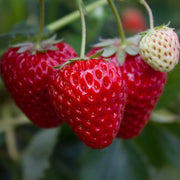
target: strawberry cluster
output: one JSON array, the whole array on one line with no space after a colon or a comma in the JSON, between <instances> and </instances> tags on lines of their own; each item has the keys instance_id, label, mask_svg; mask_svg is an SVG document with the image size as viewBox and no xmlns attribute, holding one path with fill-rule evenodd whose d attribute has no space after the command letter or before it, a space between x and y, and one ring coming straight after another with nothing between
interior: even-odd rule
<instances>
[{"instance_id":1,"label":"strawberry cluster","mask_svg":"<svg viewBox=\"0 0 180 180\"><path fill-rule=\"evenodd\" d=\"M77 58L75 50L69 45L61 42L53 45L58 49L41 52L32 53L29 49L19 53L19 48L11 48L1 57L1 75L7 88L11 94L18 107L22 110L31 121L40 127L45 128L50 128L58 126L64 121L72 128L75 133L84 143L92 148L104 148L111 144L113 140L116 136L125 139L135 138L142 130L149 119L149 117L155 106L163 90L167 77L167 73L155 70L143 61L139 54L131 55L125 52L125 61L123 65L119 65L119 51L121 48L120 43L117 39L111 42L111 46L107 47L94 47L87 55L88 58L82 60ZM92 56L101 50L105 51L100 57L94 58ZM63 67L57 70L53 66L61 65L65 63ZM109 51L110 55L108 57L108 48L112 50L114 46L114 52Z\"/></svg>"},{"instance_id":2,"label":"strawberry cluster","mask_svg":"<svg viewBox=\"0 0 180 180\"><path fill-rule=\"evenodd\" d=\"M41 49L37 49L34 44L30 43L10 48L2 57L0 61L0 73L6 87L17 105L33 123L42 128L51 128L59 126L62 122L66 122L80 139L84 143L91 148L98 149L104 148L111 144L115 137L126 139L130 139L138 136L145 126L163 91L167 78L167 72L173 69L178 62L179 58L179 51L180 47L178 37L172 29L163 26L146 32L140 39L138 36L126 40L126 44L122 44L121 39L103 40L97 44L87 53L86 57L78 58L74 49L68 44L61 42L53 42L48 41L42 42ZM61 68L54 68L59 65Z\"/></svg>"}]
</instances>

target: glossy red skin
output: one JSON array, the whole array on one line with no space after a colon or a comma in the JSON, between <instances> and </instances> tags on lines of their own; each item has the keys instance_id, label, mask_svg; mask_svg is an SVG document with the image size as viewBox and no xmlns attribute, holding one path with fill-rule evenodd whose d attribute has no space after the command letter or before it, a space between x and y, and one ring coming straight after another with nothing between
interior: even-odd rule
<instances>
[{"instance_id":1,"label":"glossy red skin","mask_svg":"<svg viewBox=\"0 0 180 180\"><path fill-rule=\"evenodd\" d=\"M55 70L53 67L61 64L70 58L77 57L75 50L69 45L62 42L54 45L59 50L53 51L48 51L45 53L35 52L37 53L33 55L28 51L21 53L17 53L19 48L10 48L2 57L0 63L0 67L1 75L6 87L17 105L26 115L33 123L40 127L45 128L50 128L58 126L63 122L57 115L51 105L49 100L49 96L47 88L49 80L50 80L52 75Z\"/></svg>"},{"instance_id":2,"label":"glossy red skin","mask_svg":"<svg viewBox=\"0 0 180 180\"><path fill-rule=\"evenodd\" d=\"M123 27L126 32L133 33L137 33L143 31L147 29L145 18L143 14L139 9L133 8L129 8L125 9L122 15L122 21Z\"/></svg>"},{"instance_id":3,"label":"glossy red skin","mask_svg":"<svg viewBox=\"0 0 180 180\"><path fill-rule=\"evenodd\" d=\"M128 94L127 101L124 114L117 137L124 139L130 139L134 138L139 135L147 123L151 114L155 107L163 91L167 78L167 73L163 73L155 70L145 63L139 55L135 56L126 55L126 60L122 67L123 71L124 78L126 79L126 83L128 88ZM116 55L110 56L110 61L118 64L117 60ZM86 55L89 56L97 52L97 48L94 48Z\"/></svg>"},{"instance_id":4,"label":"glossy red skin","mask_svg":"<svg viewBox=\"0 0 180 180\"><path fill-rule=\"evenodd\" d=\"M51 96L52 103L54 107L59 115L73 130L78 137L88 146L94 149L99 149L104 148L111 144L118 132L121 121L124 111L126 100L126 87L124 79L121 72L120 68L113 63L108 62L101 59L91 59L89 60L77 61L66 66L56 72L53 77L53 81L50 83L50 87L49 92Z\"/></svg>"}]
</instances>

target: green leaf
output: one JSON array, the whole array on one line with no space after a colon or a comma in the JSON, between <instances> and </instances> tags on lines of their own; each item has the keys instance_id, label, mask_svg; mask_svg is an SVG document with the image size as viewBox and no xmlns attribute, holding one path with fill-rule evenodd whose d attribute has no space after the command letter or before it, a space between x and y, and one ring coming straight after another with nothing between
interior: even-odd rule
<instances>
[{"instance_id":1,"label":"green leaf","mask_svg":"<svg viewBox=\"0 0 180 180\"><path fill-rule=\"evenodd\" d=\"M137 148L133 142L123 141L119 140L115 140L110 146L103 150L94 150L88 149L82 157L81 160L81 164L82 168L80 176L80 180L85 180L83 179L90 180L120 180L118 179L125 180L137 180L144 179L148 180L149 176L146 161L143 156Z\"/></svg>"},{"instance_id":2,"label":"green leaf","mask_svg":"<svg viewBox=\"0 0 180 180\"><path fill-rule=\"evenodd\" d=\"M180 127L180 123L179 122L175 122L173 123L167 124L163 124L163 126L167 131L168 132L174 135L180 139L180 130L179 132Z\"/></svg>"},{"instance_id":3,"label":"green leaf","mask_svg":"<svg viewBox=\"0 0 180 180\"><path fill-rule=\"evenodd\" d=\"M29 145L25 151L22 157L22 166L23 180L38 180L43 177L45 170L50 166L49 162L49 158L52 153L56 143L59 130L58 128L54 129L48 130L43 130L41 131L34 137Z\"/></svg>"},{"instance_id":4,"label":"green leaf","mask_svg":"<svg viewBox=\"0 0 180 180\"><path fill-rule=\"evenodd\" d=\"M117 53L117 59L120 65L122 66L124 64L125 60L125 55L126 57L124 50L118 50Z\"/></svg>"},{"instance_id":5,"label":"green leaf","mask_svg":"<svg viewBox=\"0 0 180 180\"><path fill-rule=\"evenodd\" d=\"M177 169L174 168L170 166L165 166L159 170L154 172L153 174L152 172L151 179L152 180L167 180L165 179L170 180L178 180L180 179L180 175Z\"/></svg>"},{"instance_id":6,"label":"green leaf","mask_svg":"<svg viewBox=\"0 0 180 180\"><path fill-rule=\"evenodd\" d=\"M0 43L0 49L4 49L7 48L14 36L9 34L0 34L0 42L4 42L2 43Z\"/></svg>"},{"instance_id":7,"label":"green leaf","mask_svg":"<svg viewBox=\"0 0 180 180\"><path fill-rule=\"evenodd\" d=\"M104 48L104 50L102 54L103 55L101 56L106 58L111 56L116 53L117 49L116 47L111 46L109 47Z\"/></svg>"},{"instance_id":8,"label":"green leaf","mask_svg":"<svg viewBox=\"0 0 180 180\"><path fill-rule=\"evenodd\" d=\"M180 146L180 136L176 134L171 131L165 126L161 124L157 124L149 123L143 131L142 133L136 140L137 143L144 153L148 159L151 164L157 169L163 168L165 166L170 166L176 169L180 172L180 150L179 152ZM180 126L177 127L180 128Z\"/></svg>"},{"instance_id":9,"label":"green leaf","mask_svg":"<svg viewBox=\"0 0 180 180\"><path fill-rule=\"evenodd\" d=\"M78 177L80 169L80 164L78 160L79 158L82 154L84 152L85 146L78 138L67 124L63 123L61 126L61 132L59 136L58 135L59 139L56 145L56 148L52 156L51 155L51 160L53 167L48 169L48 170L52 170L56 171L54 173L58 178L58 180L60 179L65 180L79 180L79 177ZM52 180L52 178L48 179L51 180Z\"/></svg>"}]
</instances>

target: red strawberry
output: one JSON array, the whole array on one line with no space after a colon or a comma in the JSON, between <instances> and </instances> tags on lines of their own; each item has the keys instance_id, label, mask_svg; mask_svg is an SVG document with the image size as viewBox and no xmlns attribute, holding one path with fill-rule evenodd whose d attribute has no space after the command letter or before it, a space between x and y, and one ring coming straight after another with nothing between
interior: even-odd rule
<instances>
[{"instance_id":1,"label":"red strawberry","mask_svg":"<svg viewBox=\"0 0 180 180\"><path fill-rule=\"evenodd\" d=\"M33 44L29 43L20 48L11 48L5 53L1 59L0 64L1 75L4 82L12 97L16 103L19 108L24 112L29 119L37 125L44 128L48 128L55 127L61 124L62 120L57 116L49 101L49 97L47 88L48 86L48 82L51 77L54 70L51 66L56 66L63 63L70 58L77 57L76 53L73 48L69 45L61 42L47 48L51 49L57 48L57 50L48 50L45 52L33 52ZM44 45L47 43L45 41ZM20 53L21 50L24 51Z\"/></svg>"},{"instance_id":2,"label":"red strawberry","mask_svg":"<svg viewBox=\"0 0 180 180\"><path fill-rule=\"evenodd\" d=\"M129 8L125 9L122 15L122 23L125 31L129 33L136 33L146 30L146 22L144 16L140 10L135 8Z\"/></svg>"},{"instance_id":3,"label":"red strawberry","mask_svg":"<svg viewBox=\"0 0 180 180\"><path fill-rule=\"evenodd\" d=\"M124 75L125 75L128 88L128 97L124 115L119 132L117 136L124 139L128 139L136 137L142 130L148 121L151 114L161 95L165 85L167 77L167 73L163 73L155 70L145 63L139 55L135 56L126 55L126 60L123 66L124 71Z\"/></svg>"},{"instance_id":4,"label":"red strawberry","mask_svg":"<svg viewBox=\"0 0 180 180\"><path fill-rule=\"evenodd\" d=\"M122 67L123 73L127 83L128 91L127 104L126 102L124 117L123 117L119 132L117 136L124 139L128 139L136 137L142 130L148 121L151 113L156 105L165 85L167 77L167 73L163 73L155 70L145 63L139 55L128 55L126 52L125 57L125 61ZM111 60L109 61L118 63L118 47L120 48L116 40L113 48L117 48L117 51L113 53L110 57L105 56ZM101 48L93 48L86 56L90 56L96 53ZM104 51L108 51L108 47L106 47ZM112 49L112 45L110 48Z\"/></svg>"},{"instance_id":5,"label":"red strawberry","mask_svg":"<svg viewBox=\"0 0 180 180\"><path fill-rule=\"evenodd\" d=\"M49 90L52 102L53 105L59 115L73 130L78 137L88 146L98 149L106 147L111 144L118 132L120 123L122 118L126 101L126 94L125 92L126 88L125 84L120 68L113 63L111 63L100 58L101 59L93 59L78 61L65 66L58 70L53 77L53 79L50 83L50 90Z\"/></svg>"}]
</instances>

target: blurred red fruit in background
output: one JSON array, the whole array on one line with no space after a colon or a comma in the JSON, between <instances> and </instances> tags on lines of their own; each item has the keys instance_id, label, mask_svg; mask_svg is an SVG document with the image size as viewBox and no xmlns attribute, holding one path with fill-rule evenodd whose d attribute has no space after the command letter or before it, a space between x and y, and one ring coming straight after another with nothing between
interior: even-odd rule
<instances>
[{"instance_id":1,"label":"blurred red fruit in background","mask_svg":"<svg viewBox=\"0 0 180 180\"><path fill-rule=\"evenodd\" d=\"M136 33L146 30L147 26L146 27L146 22L145 18L143 14L139 9L135 8L127 8L123 11L122 16L122 22L124 29L126 33Z\"/></svg>"}]
</instances>

